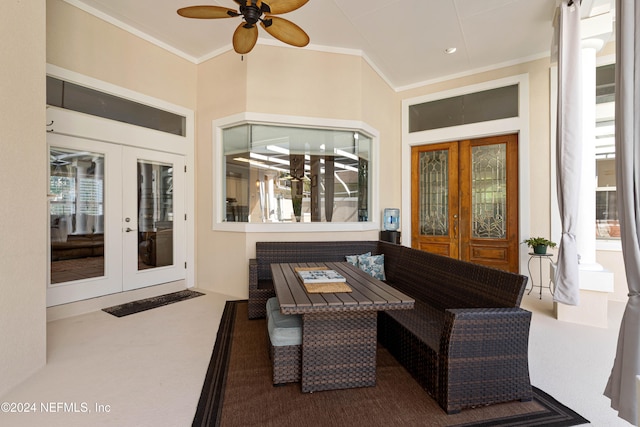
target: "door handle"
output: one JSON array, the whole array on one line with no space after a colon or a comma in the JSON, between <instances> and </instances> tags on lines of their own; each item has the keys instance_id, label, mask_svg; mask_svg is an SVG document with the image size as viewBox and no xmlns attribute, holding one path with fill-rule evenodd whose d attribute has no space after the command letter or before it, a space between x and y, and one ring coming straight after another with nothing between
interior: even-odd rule
<instances>
[{"instance_id":1,"label":"door handle","mask_svg":"<svg viewBox=\"0 0 640 427\"><path fill-rule=\"evenodd\" d=\"M458 215L456 214L455 213L453 217L454 219L454 239L457 239L458 237Z\"/></svg>"},{"instance_id":2,"label":"door handle","mask_svg":"<svg viewBox=\"0 0 640 427\"><path fill-rule=\"evenodd\" d=\"M136 231L136 230L129 227L128 227L124 230L128 233L129 232Z\"/></svg>"}]
</instances>

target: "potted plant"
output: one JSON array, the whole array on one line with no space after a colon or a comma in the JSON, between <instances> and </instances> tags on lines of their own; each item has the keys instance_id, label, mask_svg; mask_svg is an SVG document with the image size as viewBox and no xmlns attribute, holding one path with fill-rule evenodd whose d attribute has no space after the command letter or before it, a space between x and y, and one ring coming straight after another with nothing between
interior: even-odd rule
<instances>
[{"instance_id":1,"label":"potted plant","mask_svg":"<svg viewBox=\"0 0 640 427\"><path fill-rule=\"evenodd\" d=\"M546 254L547 248L548 247L552 248L556 247L556 243L547 239L543 237L533 237L523 241L523 243L526 243L529 247L533 248L534 254Z\"/></svg>"},{"instance_id":2,"label":"potted plant","mask_svg":"<svg viewBox=\"0 0 640 427\"><path fill-rule=\"evenodd\" d=\"M297 222L300 222L301 218L302 204L302 199L303 199L301 195L293 195L292 200L294 215L296 219Z\"/></svg>"}]
</instances>

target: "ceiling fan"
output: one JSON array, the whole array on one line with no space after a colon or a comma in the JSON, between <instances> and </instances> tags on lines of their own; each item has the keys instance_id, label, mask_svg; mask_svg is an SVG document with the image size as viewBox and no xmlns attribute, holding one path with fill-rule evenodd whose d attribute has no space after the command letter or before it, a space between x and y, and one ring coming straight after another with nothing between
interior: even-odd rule
<instances>
[{"instance_id":1,"label":"ceiling fan","mask_svg":"<svg viewBox=\"0 0 640 427\"><path fill-rule=\"evenodd\" d=\"M305 47L309 42L309 36L299 26L288 20L275 16L293 11L306 4L309 0L234 0L239 6L239 11L225 7L215 6L194 6L178 9L177 13L185 18L208 19L216 19L243 16L243 21L234 32L232 41L234 50L241 55L250 52L257 42L258 34L257 21L270 35L283 42L298 47Z\"/></svg>"},{"instance_id":2,"label":"ceiling fan","mask_svg":"<svg viewBox=\"0 0 640 427\"><path fill-rule=\"evenodd\" d=\"M72 161L66 159L80 158L91 154L88 152L70 152L56 151L52 150L50 156L50 165L58 167L60 166L64 166L68 165L72 163Z\"/></svg>"}]
</instances>

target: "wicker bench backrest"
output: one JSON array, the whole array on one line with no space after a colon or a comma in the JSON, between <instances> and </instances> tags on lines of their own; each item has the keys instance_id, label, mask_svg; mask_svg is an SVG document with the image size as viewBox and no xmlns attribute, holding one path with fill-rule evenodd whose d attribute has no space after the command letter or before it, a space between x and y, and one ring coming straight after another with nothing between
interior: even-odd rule
<instances>
[{"instance_id":1,"label":"wicker bench backrest","mask_svg":"<svg viewBox=\"0 0 640 427\"><path fill-rule=\"evenodd\" d=\"M409 248L403 246L393 279L388 277L395 287L419 300L426 301L433 306L440 309L457 308L484 308L519 307L526 285L528 278L525 276L454 259Z\"/></svg>"},{"instance_id":2,"label":"wicker bench backrest","mask_svg":"<svg viewBox=\"0 0 640 427\"><path fill-rule=\"evenodd\" d=\"M458 308L484 308L519 307L528 278L525 276L454 259L382 241L343 241L305 242L256 242L256 257L258 264L258 280L271 280L270 264L275 263L302 262L345 261L345 256L370 252L374 254L385 253L385 270L387 281L400 290L417 299L427 302L434 307L439 309Z\"/></svg>"},{"instance_id":3,"label":"wicker bench backrest","mask_svg":"<svg viewBox=\"0 0 640 427\"><path fill-rule=\"evenodd\" d=\"M308 262L334 262L345 261L345 255L354 255L369 252L373 254L378 254L378 241L342 241L320 242L256 242L256 257L258 264L258 278L261 280L271 280L271 274L270 264L275 263Z\"/></svg>"},{"instance_id":4,"label":"wicker bench backrest","mask_svg":"<svg viewBox=\"0 0 640 427\"><path fill-rule=\"evenodd\" d=\"M386 280L390 283L394 283L396 279L401 257L405 247L388 242L380 241L378 244L378 252L384 254L384 264Z\"/></svg>"}]
</instances>

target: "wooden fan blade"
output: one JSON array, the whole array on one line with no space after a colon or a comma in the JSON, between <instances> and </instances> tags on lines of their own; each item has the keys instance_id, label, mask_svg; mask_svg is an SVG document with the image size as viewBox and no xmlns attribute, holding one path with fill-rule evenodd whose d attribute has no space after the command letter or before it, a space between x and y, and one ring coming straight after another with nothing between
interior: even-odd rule
<instances>
[{"instance_id":1,"label":"wooden fan blade","mask_svg":"<svg viewBox=\"0 0 640 427\"><path fill-rule=\"evenodd\" d=\"M255 25L249 28L245 27L246 23L242 22L236 29L233 35L233 46L235 51L239 54L245 54L251 51L255 45L257 41L258 37L258 30Z\"/></svg>"},{"instance_id":2,"label":"wooden fan blade","mask_svg":"<svg viewBox=\"0 0 640 427\"><path fill-rule=\"evenodd\" d=\"M309 0L267 0L262 2L267 4L271 10L270 14L282 14L290 12L295 10L301 7L306 4Z\"/></svg>"},{"instance_id":3,"label":"wooden fan blade","mask_svg":"<svg viewBox=\"0 0 640 427\"><path fill-rule=\"evenodd\" d=\"M215 6L192 6L183 8L177 10L177 13L182 16L187 18L206 19L211 19L228 18L238 16L238 14L235 10L223 7ZM227 13L231 11L231 14Z\"/></svg>"},{"instance_id":4,"label":"wooden fan blade","mask_svg":"<svg viewBox=\"0 0 640 427\"><path fill-rule=\"evenodd\" d=\"M305 47L310 41L309 37L304 30L292 22L285 19L273 16L266 16L267 20L271 20L271 25L265 25L264 22L261 22L262 27L271 35L277 39L285 43L298 47Z\"/></svg>"}]
</instances>

